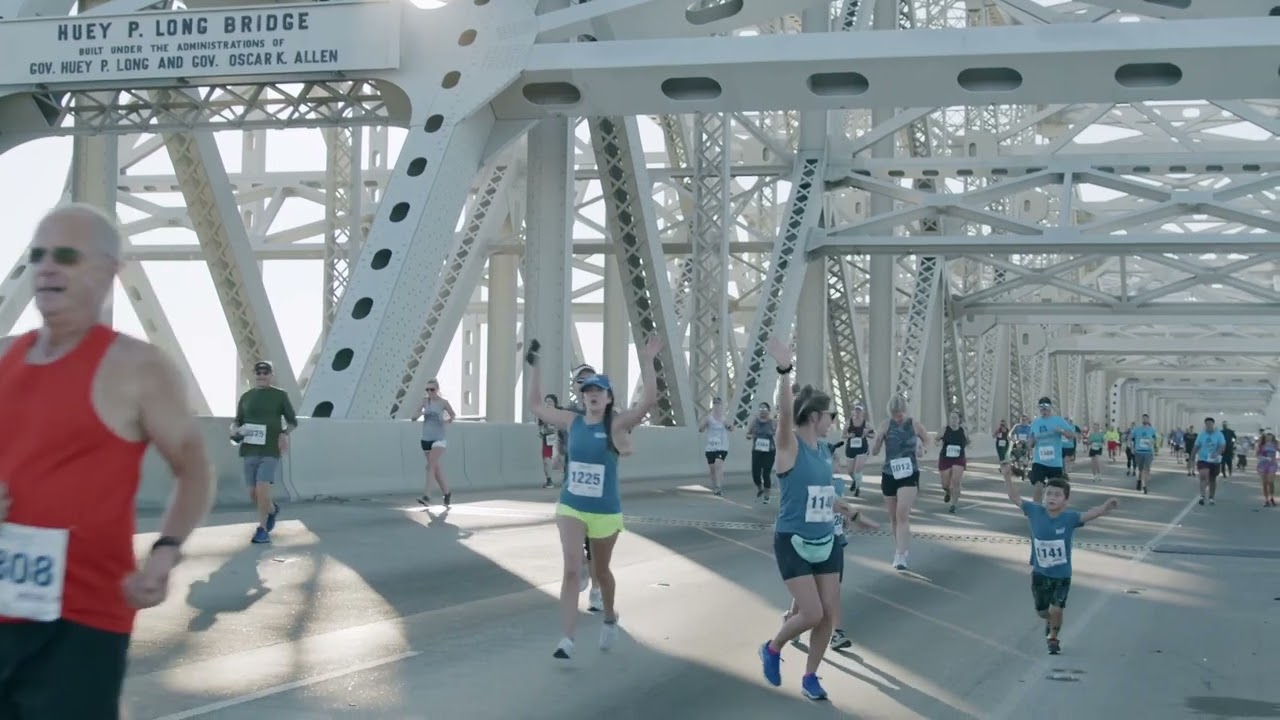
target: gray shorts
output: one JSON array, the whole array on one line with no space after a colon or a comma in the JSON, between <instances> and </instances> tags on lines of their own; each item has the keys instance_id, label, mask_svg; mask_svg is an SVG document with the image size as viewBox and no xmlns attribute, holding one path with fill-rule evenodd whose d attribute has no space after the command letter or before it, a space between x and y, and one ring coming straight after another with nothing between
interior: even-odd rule
<instances>
[{"instance_id":1,"label":"gray shorts","mask_svg":"<svg viewBox=\"0 0 1280 720\"><path fill-rule=\"evenodd\" d=\"M260 483L274 484L280 463L280 458L266 456L243 456L244 481L247 487L251 488Z\"/></svg>"},{"instance_id":2,"label":"gray shorts","mask_svg":"<svg viewBox=\"0 0 1280 720\"><path fill-rule=\"evenodd\" d=\"M1141 471L1148 471L1151 469L1153 458L1153 454L1149 453L1136 453L1134 454L1136 470Z\"/></svg>"}]
</instances>

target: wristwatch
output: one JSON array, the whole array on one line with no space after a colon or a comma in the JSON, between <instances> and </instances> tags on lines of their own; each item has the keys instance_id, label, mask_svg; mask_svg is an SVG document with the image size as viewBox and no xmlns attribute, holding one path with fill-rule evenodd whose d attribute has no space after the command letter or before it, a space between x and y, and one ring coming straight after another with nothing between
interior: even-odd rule
<instances>
[{"instance_id":1,"label":"wristwatch","mask_svg":"<svg viewBox=\"0 0 1280 720\"><path fill-rule=\"evenodd\" d=\"M181 552L182 540L172 536L160 536L151 548L153 552L158 549L164 547L173 547L181 560Z\"/></svg>"}]
</instances>

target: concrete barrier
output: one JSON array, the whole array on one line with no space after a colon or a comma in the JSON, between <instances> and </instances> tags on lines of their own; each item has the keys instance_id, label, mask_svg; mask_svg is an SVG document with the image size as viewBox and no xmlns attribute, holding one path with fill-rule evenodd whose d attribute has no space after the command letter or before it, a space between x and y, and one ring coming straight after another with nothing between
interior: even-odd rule
<instances>
[{"instance_id":1,"label":"concrete barrier","mask_svg":"<svg viewBox=\"0 0 1280 720\"><path fill-rule=\"evenodd\" d=\"M326 496L343 497L421 493L425 478L425 460L420 447L421 424L411 421L353 421L303 418L283 462L277 485L291 500L307 500ZM534 487L541 483L540 439L535 425L457 422L449 426L443 468L450 485L462 491L487 491ZM702 476L706 471L703 436L691 429L643 426L634 432L635 455L620 461L622 479L640 480ZM216 501L219 507L249 506L238 448L228 441L229 418L199 418L218 484ZM150 510L164 506L172 486L172 473L153 448L145 455L138 507ZM750 470L750 446L740 432L731 435L727 473L744 473ZM968 455L974 459L994 458L994 439L975 436ZM921 464L928 469L936 455L936 450L929 451Z\"/></svg>"}]
</instances>

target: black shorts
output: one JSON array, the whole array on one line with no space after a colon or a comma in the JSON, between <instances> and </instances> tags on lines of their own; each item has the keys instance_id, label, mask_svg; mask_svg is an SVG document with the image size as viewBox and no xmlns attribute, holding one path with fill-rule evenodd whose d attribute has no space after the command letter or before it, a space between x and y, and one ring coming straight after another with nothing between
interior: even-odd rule
<instances>
[{"instance_id":1,"label":"black shorts","mask_svg":"<svg viewBox=\"0 0 1280 720\"><path fill-rule=\"evenodd\" d=\"M705 455L708 465L714 464L715 460L725 461L728 455L728 451L710 451L705 453Z\"/></svg>"},{"instance_id":2,"label":"black shorts","mask_svg":"<svg viewBox=\"0 0 1280 720\"><path fill-rule=\"evenodd\" d=\"M130 635L107 632L63 620L47 623L24 622L0 624L0 718L7 720L118 720L121 694L126 668Z\"/></svg>"},{"instance_id":3,"label":"black shorts","mask_svg":"<svg viewBox=\"0 0 1280 720\"><path fill-rule=\"evenodd\" d=\"M1064 469L1060 467L1050 467L1037 463L1033 463L1027 478L1030 483L1035 484L1042 484L1051 479L1060 479L1065 477Z\"/></svg>"},{"instance_id":4,"label":"black shorts","mask_svg":"<svg viewBox=\"0 0 1280 720\"><path fill-rule=\"evenodd\" d=\"M784 581L798 577L834 574L842 577L844 560L843 548L838 537L834 540L830 556L822 563L811 563L802 558L796 551L791 542L792 533L776 533L774 539L774 549L777 566Z\"/></svg>"},{"instance_id":5,"label":"black shorts","mask_svg":"<svg viewBox=\"0 0 1280 720\"><path fill-rule=\"evenodd\" d=\"M1090 458L1101 456L1102 452L1101 448L1093 448L1095 449L1090 449L1088 454Z\"/></svg>"},{"instance_id":6,"label":"black shorts","mask_svg":"<svg viewBox=\"0 0 1280 720\"><path fill-rule=\"evenodd\" d=\"M1210 480L1216 480L1221 471L1221 463L1212 463L1201 461L1197 461L1197 470L1208 470L1208 476Z\"/></svg>"},{"instance_id":7,"label":"black shorts","mask_svg":"<svg viewBox=\"0 0 1280 720\"><path fill-rule=\"evenodd\" d=\"M919 487L920 473L918 469L910 476L903 479L896 479L889 473L882 474L881 479L881 484L882 494L886 497L896 497L899 489L909 487Z\"/></svg>"},{"instance_id":8,"label":"black shorts","mask_svg":"<svg viewBox=\"0 0 1280 720\"><path fill-rule=\"evenodd\" d=\"M1001 447L997 445L996 449L998 458L1001 464L1009 462L1007 458L1009 448L1007 447L1009 446Z\"/></svg>"},{"instance_id":9,"label":"black shorts","mask_svg":"<svg viewBox=\"0 0 1280 720\"><path fill-rule=\"evenodd\" d=\"M1076 451L1074 447L1072 448L1065 448L1065 446L1062 450L1063 458L1070 458L1074 459L1076 455Z\"/></svg>"},{"instance_id":10,"label":"black shorts","mask_svg":"<svg viewBox=\"0 0 1280 720\"><path fill-rule=\"evenodd\" d=\"M430 452L434 447L445 448L446 446L446 441L442 440L435 441L421 440L420 442L420 446L423 452Z\"/></svg>"},{"instance_id":11,"label":"black shorts","mask_svg":"<svg viewBox=\"0 0 1280 720\"><path fill-rule=\"evenodd\" d=\"M865 439L861 448L853 448L849 447L846 440L845 451L845 457L851 459L862 455L866 455L869 453L869 449L866 445Z\"/></svg>"},{"instance_id":12,"label":"black shorts","mask_svg":"<svg viewBox=\"0 0 1280 720\"><path fill-rule=\"evenodd\" d=\"M1036 612L1042 613L1048 610L1051 605L1060 608L1066 608L1071 582L1071 578L1053 578L1033 572L1031 586Z\"/></svg>"}]
</instances>

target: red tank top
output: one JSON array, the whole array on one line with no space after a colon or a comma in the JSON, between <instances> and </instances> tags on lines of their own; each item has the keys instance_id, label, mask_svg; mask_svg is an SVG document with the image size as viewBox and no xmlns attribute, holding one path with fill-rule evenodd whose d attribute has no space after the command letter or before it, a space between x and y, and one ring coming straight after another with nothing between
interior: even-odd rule
<instances>
[{"instance_id":1,"label":"red tank top","mask_svg":"<svg viewBox=\"0 0 1280 720\"><path fill-rule=\"evenodd\" d=\"M36 331L17 338L0 360L0 482L6 483L11 503L7 521L27 526L69 529L62 619L109 632L131 634L136 611L125 600L122 583L137 567L132 543L135 525L135 500L146 443L125 441L105 426L92 406L92 382L102 359L118 334L102 325L93 327L76 348L55 362L45 365L28 364L25 359L37 337ZM0 615L0 622L14 621Z\"/></svg>"}]
</instances>

